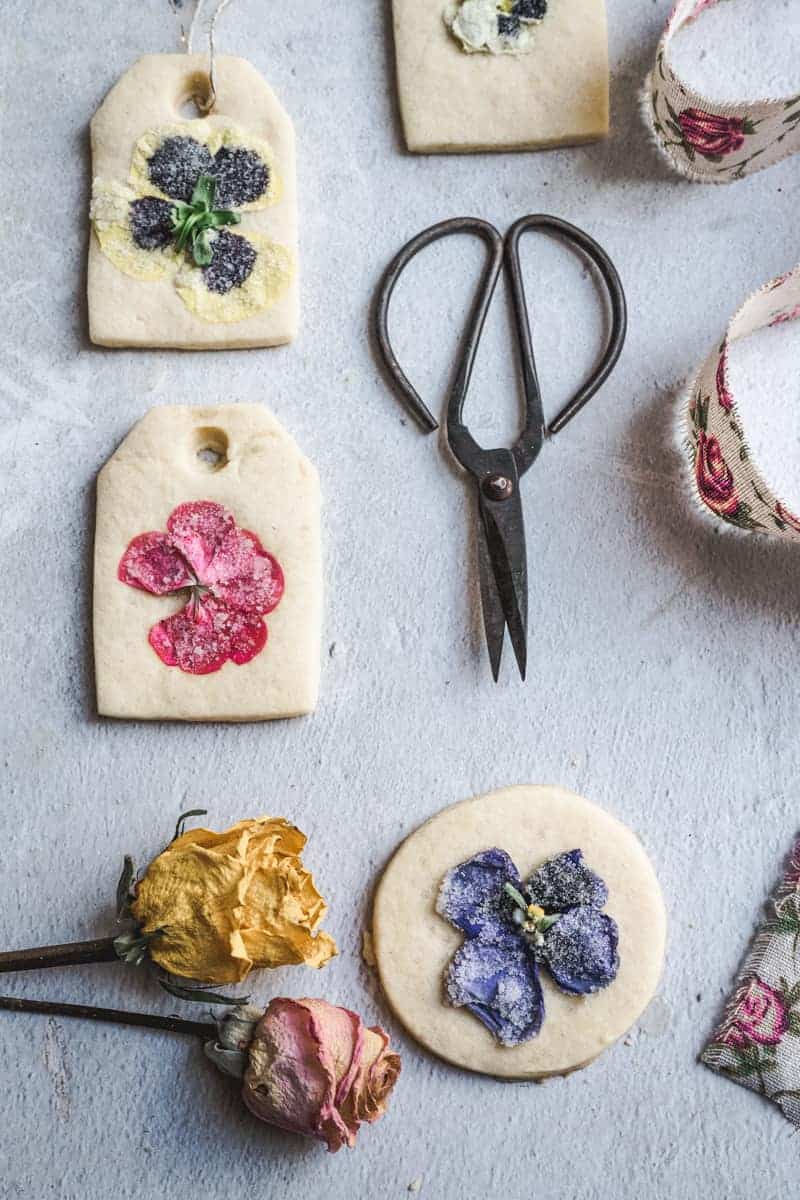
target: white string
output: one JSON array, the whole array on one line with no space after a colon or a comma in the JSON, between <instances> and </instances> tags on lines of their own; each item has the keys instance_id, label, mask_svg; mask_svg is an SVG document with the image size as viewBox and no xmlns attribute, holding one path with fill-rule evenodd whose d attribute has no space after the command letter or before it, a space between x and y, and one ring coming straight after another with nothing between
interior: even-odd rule
<instances>
[{"instance_id":1,"label":"white string","mask_svg":"<svg viewBox=\"0 0 800 1200\"><path fill-rule=\"evenodd\" d=\"M212 111L216 101L215 74L215 34L217 21L224 10L230 4L232 0L219 0L210 22L208 34L209 38L209 91L207 97L195 96L195 102L200 110L204 115ZM187 53L192 54L194 37L204 5L204 0L197 0L189 29L187 41Z\"/></svg>"}]
</instances>

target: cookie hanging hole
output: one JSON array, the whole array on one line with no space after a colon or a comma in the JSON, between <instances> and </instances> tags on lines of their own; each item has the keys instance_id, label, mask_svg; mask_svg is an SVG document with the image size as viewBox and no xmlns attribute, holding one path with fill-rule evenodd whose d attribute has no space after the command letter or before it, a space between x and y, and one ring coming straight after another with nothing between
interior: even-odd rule
<instances>
[{"instance_id":1,"label":"cookie hanging hole","mask_svg":"<svg viewBox=\"0 0 800 1200\"><path fill-rule=\"evenodd\" d=\"M194 431L194 454L199 468L213 473L225 468L229 461L228 455L229 443L228 438L223 430L213 427L203 427Z\"/></svg>"},{"instance_id":2,"label":"cookie hanging hole","mask_svg":"<svg viewBox=\"0 0 800 1200\"><path fill-rule=\"evenodd\" d=\"M203 117L207 116L213 111L216 101L216 94L210 74L203 71L196 71L188 79L186 92L179 107L182 115L192 118L198 116Z\"/></svg>"}]
</instances>

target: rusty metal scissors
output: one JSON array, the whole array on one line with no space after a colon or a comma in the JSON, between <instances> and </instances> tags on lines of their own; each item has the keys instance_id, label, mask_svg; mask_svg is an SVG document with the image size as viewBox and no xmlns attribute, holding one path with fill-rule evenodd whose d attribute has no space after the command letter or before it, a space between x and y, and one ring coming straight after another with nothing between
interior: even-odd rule
<instances>
[{"instance_id":1,"label":"rusty metal scissors","mask_svg":"<svg viewBox=\"0 0 800 1200\"><path fill-rule=\"evenodd\" d=\"M447 402L446 434L450 450L459 464L476 481L478 502L478 554L483 618L493 677L498 680L504 636L507 627L522 679L526 676L528 592L525 533L519 490L521 478L537 458L546 437L561 431L605 382L620 356L626 333L626 304L620 277L608 256L592 238L571 224L549 215L530 215L515 221L504 238L492 224L477 218L455 218L438 223L416 236L398 253L385 271L378 293L375 311L377 340L386 369L406 406L425 432L434 432L439 425L399 365L388 335L388 315L392 294L402 272L415 255L433 242L460 232L480 237L490 251L465 332ZM552 421L545 421L532 344L531 331L519 255L520 237L533 229L552 234L581 252L597 269L607 291L611 315L607 344L595 369ZM521 363L525 404L524 427L511 448L484 449L475 441L463 421L463 409L484 325L504 264L510 286L516 339Z\"/></svg>"}]
</instances>

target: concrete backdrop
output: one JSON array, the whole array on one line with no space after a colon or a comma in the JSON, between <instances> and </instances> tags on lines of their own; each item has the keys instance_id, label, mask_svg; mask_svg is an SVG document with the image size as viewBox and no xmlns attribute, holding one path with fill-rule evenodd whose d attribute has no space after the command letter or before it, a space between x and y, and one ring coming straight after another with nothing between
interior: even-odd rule
<instances>
[{"instance_id":1,"label":"concrete backdrop","mask_svg":"<svg viewBox=\"0 0 800 1200\"><path fill-rule=\"evenodd\" d=\"M87 343L84 295L89 183L87 121L109 86L141 52L176 49L179 22L164 0L6 0L0 58L1 471L2 835L0 842L0 943L7 948L111 932L113 895L123 852L145 860L165 842L181 809L206 806L215 827L258 813L287 814L310 835L308 859L328 900L342 955L320 976L294 970L255 980L255 996L317 991L386 1024L403 1051L404 1071L387 1119L340 1156L259 1125L193 1044L159 1034L0 1013L0 1196L73 1200L264 1196L334 1200L419 1194L430 1198L780 1197L797 1185L797 1142L776 1109L695 1064L798 820L796 552L724 533L691 513L672 440L676 393L747 292L796 261L796 164L790 161L726 190L687 184L668 173L639 123L637 96L669 6L661 0L609 0L614 133L606 144L539 155L413 158L403 152L397 118L387 4L239 0L220 21L221 48L250 56L291 111L298 131L303 283L302 337L291 349L210 355L96 350ZM398 840L441 806L503 783L560 782L603 804L638 831L657 865L671 916L668 962L659 999L630 1038L585 1072L540 1087L503 1085L446 1068L403 1036L358 955L371 887ZM90 576L95 472L149 405L222 398L266 402L318 465L323 480L326 590L322 701L314 718L269 726L138 725L97 720L92 699ZM468 211L500 225L540 209L585 226L615 258L627 288L631 320L626 352L609 385L543 455L524 483L531 586L529 680L522 686L508 661L495 688L482 647L469 494L435 443L418 435L381 379L367 333L367 309L382 267L407 238L433 221ZM567 253L531 239L524 250L543 386L551 412L592 361L602 334L591 280ZM436 249L408 275L394 309L397 349L436 409L481 253L460 240ZM732 93L797 91L791 53L796 6L733 1L706 15L708 38L683 50L692 72L709 74L711 46ZM488 443L512 434L517 402L504 303L495 306L468 406L472 429ZM2 980L7 992L175 1010L145 975L107 966ZM796 373L756 381L767 393L796 398ZM722 9L743 19L724 33Z\"/></svg>"}]
</instances>

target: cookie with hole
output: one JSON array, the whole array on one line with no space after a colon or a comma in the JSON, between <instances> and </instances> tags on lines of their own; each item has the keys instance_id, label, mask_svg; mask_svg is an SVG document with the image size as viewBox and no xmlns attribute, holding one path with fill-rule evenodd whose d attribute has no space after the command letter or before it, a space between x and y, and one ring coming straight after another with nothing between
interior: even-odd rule
<instances>
[{"instance_id":1,"label":"cookie with hole","mask_svg":"<svg viewBox=\"0 0 800 1200\"><path fill-rule=\"evenodd\" d=\"M148 411L104 466L98 478L94 576L94 645L98 711L101 715L121 718L202 721L266 720L313 712L318 696L322 591L319 482L316 470L269 411L260 405L239 404L216 407L163 406Z\"/></svg>"}]
</instances>

